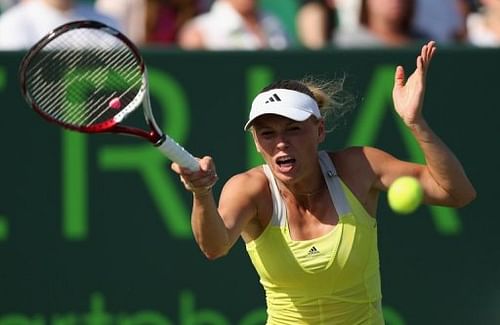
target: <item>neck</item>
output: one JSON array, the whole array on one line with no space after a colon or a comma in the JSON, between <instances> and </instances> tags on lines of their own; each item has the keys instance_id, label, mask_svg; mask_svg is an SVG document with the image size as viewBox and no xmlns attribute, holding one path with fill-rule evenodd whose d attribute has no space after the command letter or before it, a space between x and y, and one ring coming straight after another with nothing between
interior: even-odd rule
<instances>
[{"instance_id":1,"label":"neck","mask_svg":"<svg viewBox=\"0 0 500 325\"><path fill-rule=\"evenodd\" d=\"M485 22L489 29L493 31L496 35L500 35L500 12L497 12L493 10L490 10L486 12L485 17Z\"/></svg>"},{"instance_id":2,"label":"neck","mask_svg":"<svg viewBox=\"0 0 500 325\"><path fill-rule=\"evenodd\" d=\"M73 6L73 1L69 1L51 0L45 0L45 3L59 10L64 11L70 10Z\"/></svg>"},{"instance_id":3,"label":"neck","mask_svg":"<svg viewBox=\"0 0 500 325\"><path fill-rule=\"evenodd\" d=\"M279 180L277 180L279 191L286 197L292 196L297 199L304 199L317 197L318 195L322 194L327 187L320 167L318 163L318 167L313 169L315 170L302 178L304 179L295 183L284 183Z\"/></svg>"},{"instance_id":4,"label":"neck","mask_svg":"<svg viewBox=\"0 0 500 325\"><path fill-rule=\"evenodd\" d=\"M287 202L300 209L311 210L320 203L324 201L323 198L325 194L327 187L324 181L322 183L318 184L316 188L311 188L306 191L302 190L295 189L291 189L285 186L279 186L279 190L283 199Z\"/></svg>"},{"instance_id":5,"label":"neck","mask_svg":"<svg viewBox=\"0 0 500 325\"><path fill-rule=\"evenodd\" d=\"M399 44L409 39L406 31L402 28L400 24L395 22L394 23L372 22L369 27L372 32L380 38L389 44Z\"/></svg>"},{"instance_id":6,"label":"neck","mask_svg":"<svg viewBox=\"0 0 500 325\"><path fill-rule=\"evenodd\" d=\"M239 12L244 22L248 25L254 26L258 25L258 21L256 12L254 11L249 11L247 12Z\"/></svg>"},{"instance_id":7,"label":"neck","mask_svg":"<svg viewBox=\"0 0 500 325\"><path fill-rule=\"evenodd\" d=\"M288 190L296 197L312 197L316 196L324 191L326 187L324 183L322 184L321 184L316 188L308 191L302 192L298 190Z\"/></svg>"}]
</instances>

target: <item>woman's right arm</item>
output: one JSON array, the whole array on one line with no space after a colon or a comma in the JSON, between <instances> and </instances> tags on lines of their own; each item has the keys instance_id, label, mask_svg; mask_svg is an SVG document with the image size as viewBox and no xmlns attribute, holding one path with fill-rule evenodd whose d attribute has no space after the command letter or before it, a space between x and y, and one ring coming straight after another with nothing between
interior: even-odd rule
<instances>
[{"instance_id":1,"label":"woman's right arm","mask_svg":"<svg viewBox=\"0 0 500 325\"><path fill-rule=\"evenodd\" d=\"M191 217L191 223L194 236L198 245L207 258L214 259L224 256L235 243L250 220L257 215L257 207L252 193L256 193L252 188L252 181L247 173L234 176L223 186L218 206L212 192L212 187L217 179L215 168L212 158L205 157L200 160L200 171L194 172L183 169L176 163L172 163L172 169L179 174L186 189L193 193L193 203Z\"/></svg>"}]
</instances>

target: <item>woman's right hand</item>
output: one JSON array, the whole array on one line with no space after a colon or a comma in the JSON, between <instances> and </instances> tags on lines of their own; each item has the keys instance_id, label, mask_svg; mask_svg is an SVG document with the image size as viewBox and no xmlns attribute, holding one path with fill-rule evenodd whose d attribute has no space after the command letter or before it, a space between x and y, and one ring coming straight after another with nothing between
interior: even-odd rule
<instances>
[{"instance_id":1,"label":"woman's right hand","mask_svg":"<svg viewBox=\"0 0 500 325\"><path fill-rule=\"evenodd\" d=\"M215 164L212 157L206 156L198 160L200 169L197 171L192 171L186 168L184 168L178 164L174 162L171 165L171 169L179 175L181 181L186 189L194 194L199 195L208 193L215 184L217 182L218 178L216 171Z\"/></svg>"}]
</instances>

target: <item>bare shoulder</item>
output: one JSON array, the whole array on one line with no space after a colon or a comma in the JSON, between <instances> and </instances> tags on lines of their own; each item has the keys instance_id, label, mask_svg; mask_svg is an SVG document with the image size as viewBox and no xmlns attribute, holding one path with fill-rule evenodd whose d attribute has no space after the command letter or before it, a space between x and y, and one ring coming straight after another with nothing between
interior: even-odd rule
<instances>
[{"instance_id":1,"label":"bare shoulder","mask_svg":"<svg viewBox=\"0 0 500 325\"><path fill-rule=\"evenodd\" d=\"M413 175L417 176L422 170L422 165L403 161L397 158L391 154L381 149L365 146L367 147L356 147L348 148L336 153L332 154L332 158L338 167L338 171L342 178L350 182L356 183L363 182L369 182L364 186L368 185L372 188L379 190L386 190L395 177L402 175Z\"/></svg>"},{"instance_id":2,"label":"bare shoulder","mask_svg":"<svg viewBox=\"0 0 500 325\"><path fill-rule=\"evenodd\" d=\"M378 167L385 158L385 152L379 149L371 147L358 147L349 147L329 154L334 163L339 175L344 182L356 195L362 202L367 202L370 193L376 185L378 181Z\"/></svg>"},{"instance_id":3,"label":"bare shoulder","mask_svg":"<svg viewBox=\"0 0 500 325\"><path fill-rule=\"evenodd\" d=\"M258 237L265 228L271 217L273 208L271 194L267 178L261 167L256 167L245 172L235 175L228 180L224 186L219 201L219 210L229 225L236 223L240 223L242 236L246 242Z\"/></svg>"},{"instance_id":4,"label":"bare shoulder","mask_svg":"<svg viewBox=\"0 0 500 325\"><path fill-rule=\"evenodd\" d=\"M377 186L378 182L377 167L384 158L385 153L377 148L369 147L349 147L335 152L331 152L330 155L339 176L346 185L356 197L370 215L376 215L376 210L379 190Z\"/></svg>"},{"instance_id":5,"label":"bare shoulder","mask_svg":"<svg viewBox=\"0 0 500 325\"><path fill-rule=\"evenodd\" d=\"M245 193L248 195L255 195L259 193L264 189L268 187L268 180L261 167L260 166L251 169L242 173L237 174L233 176L228 180L224 186L223 191L227 190L241 193Z\"/></svg>"},{"instance_id":6,"label":"bare shoulder","mask_svg":"<svg viewBox=\"0 0 500 325\"><path fill-rule=\"evenodd\" d=\"M233 213L240 213L244 210L246 215L249 213L253 216L259 215L263 202L268 201L265 199L270 198L270 192L267 178L262 169L263 168L259 166L242 173L234 175L227 181L222 190L219 202L219 207L225 211L229 210Z\"/></svg>"},{"instance_id":7,"label":"bare shoulder","mask_svg":"<svg viewBox=\"0 0 500 325\"><path fill-rule=\"evenodd\" d=\"M340 170L339 171L343 171L347 173L358 172L362 169L376 174L379 166L395 158L386 152L375 147L363 146L358 147L350 147L331 153L330 156Z\"/></svg>"}]
</instances>

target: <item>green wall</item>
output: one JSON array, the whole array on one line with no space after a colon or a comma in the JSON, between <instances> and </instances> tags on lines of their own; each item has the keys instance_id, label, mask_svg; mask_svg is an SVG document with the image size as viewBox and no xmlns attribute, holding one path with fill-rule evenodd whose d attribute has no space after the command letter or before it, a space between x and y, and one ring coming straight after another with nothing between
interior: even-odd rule
<instances>
[{"instance_id":1,"label":"green wall","mask_svg":"<svg viewBox=\"0 0 500 325\"><path fill-rule=\"evenodd\" d=\"M42 121L22 100L17 79L18 65L24 53L0 53L0 93L3 116L0 120L0 144L2 149L0 175L0 325L55 324L186 324L263 324L264 295L240 241L226 258L210 262L202 256L192 238L189 223L190 198L169 168L169 162L150 145L134 138L111 135L88 136L63 131ZM388 324L500 324L500 261L498 232L500 222L493 204L499 178L497 170L500 165L498 83L500 50L441 49L431 67L424 116L460 158L478 191L478 199L462 210L422 207L413 215L402 217L390 212L383 197L379 211L379 238L385 313ZM394 66L398 64L413 69L415 48L397 51L248 52L194 53L152 51L144 53L150 72L152 99L156 115L164 129L196 155L211 154L216 160L221 180L216 187L217 193L227 177L257 163L247 134L242 130L250 100L263 85L276 78L299 78L310 74L325 79L347 76L346 86L357 98L358 106L329 136L324 148L335 149L351 144L368 144L382 148L403 159L421 160L420 153L392 113L390 99ZM142 123L140 113L133 123Z\"/></svg>"}]
</instances>

